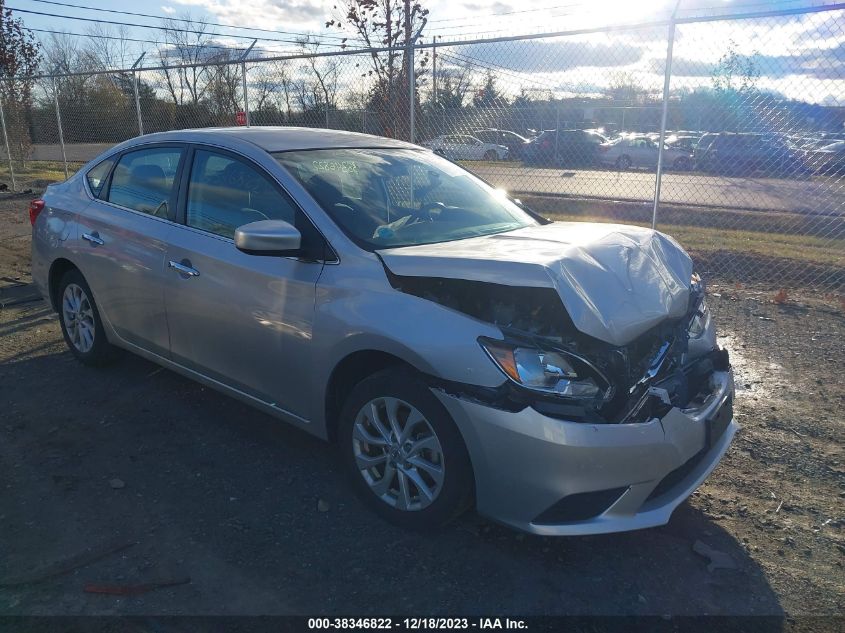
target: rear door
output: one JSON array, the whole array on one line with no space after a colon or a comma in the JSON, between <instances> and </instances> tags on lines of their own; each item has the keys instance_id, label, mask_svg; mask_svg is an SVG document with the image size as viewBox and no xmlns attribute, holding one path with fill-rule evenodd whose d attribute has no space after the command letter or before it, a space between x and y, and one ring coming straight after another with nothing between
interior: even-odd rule
<instances>
[{"instance_id":1,"label":"rear door","mask_svg":"<svg viewBox=\"0 0 845 633\"><path fill-rule=\"evenodd\" d=\"M165 259L166 271L165 295L173 361L304 419L310 419L311 387L307 379L317 281L323 266L323 261L306 261L291 257L249 255L235 248L233 238L236 227L258 220L281 218L300 229L304 246L323 239L293 201L262 168L243 157L220 150L196 146L180 192L180 222L171 235Z\"/></svg>"},{"instance_id":2,"label":"rear door","mask_svg":"<svg viewBox=\"0 0 845 633\"><path fill-rule=\"evenodd\" d=\"M116 157L109 176L103 179L101 174L87 180L95 199L79 216L78 248L77 259L79 267L91 287L103 318L124 341L164 356L168 356L169 342L163 299L164 259L168 237L174 226L176 194L185 148L179 145L151 145L127 151Z\"/></svg>"}]
</instances>

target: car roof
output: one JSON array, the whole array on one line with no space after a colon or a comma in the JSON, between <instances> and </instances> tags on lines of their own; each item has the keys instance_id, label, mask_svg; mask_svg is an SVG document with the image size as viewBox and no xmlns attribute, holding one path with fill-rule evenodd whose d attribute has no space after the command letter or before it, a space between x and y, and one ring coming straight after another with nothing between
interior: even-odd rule
<instances>
[{"instance_id":1,"label":"car roof","mask_svg":"<svg viewBox=\"0 0 845 633\"><path fill-rule=\"evenodd\" d=\"M402 141L378 136L338 130L311 128L271 126L262 126L250 127L240 126L238 127L189 129L155 133L132 139L122 144L121 147L130 147L140 143L163 142L194 142L236 146L245 142L269 152L316 149L343 148L410 148L419 149L419 146Z\"/></svg>"}]
</instances>

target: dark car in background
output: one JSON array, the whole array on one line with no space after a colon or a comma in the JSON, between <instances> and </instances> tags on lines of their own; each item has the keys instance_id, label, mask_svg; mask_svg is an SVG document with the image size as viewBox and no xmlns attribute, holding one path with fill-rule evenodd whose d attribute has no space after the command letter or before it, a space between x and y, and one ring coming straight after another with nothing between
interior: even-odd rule
<instances>
[{"instance_id":1,"label":"dark car in background","mask_svg":"<svg viewBox=\"0 0 845 633\"><path fill-rule=\"evenodd\" d=\"M563 166L596 166L599 162L599 148L601 144L606 143L608 139L599 133L592 131L574 130L546 130L536 138L526 145L523 159L527 164L538 165Z\"/></svg>"},{"instance_id":2,"label":"dark car in background","mask_svg":"<svg viewBox=\"0 0 845 633\"><path fill-rule=\"evenodd\" d=\"M845 140L840 140L831 142L822 146L809 149L804 151L804 155L805 165L816 173L823 175L836 175L845 173Z\"/></svg>"},{"instance_id":3,"label":"dark car in background","mask_svg":"<svg viewBox=\"0 0 845 633\"><path fill-rule=\"evenodd\" d=\"M666 145L674 149L692 152L694 151L701 137L700 135L671 134L667 136L665 140Z\"/></svg>"},{"instance_id":4,"label":"dark car in background","mask_svg":"<svg viewBox=\"0 0 845 633\"><path fill-rule=\"evenodd\" d=\"M777 137L751 133L736 133L724 132L711 135L706 133L696 146L694 154L696 168L707 173L732 176L745 176L757 173L762 175L804 177L812 171L805 165L802 155Z\"/></svg>"},{"instance_id":5,"label":"dark car in background","mask_svg":"<svg viewBox=\"0 0 845 633\"><path fill-rule=\"evenodd\" d=\"M524 149L530 140L512 131L494 129L482 129L472 132L473 136L483 142L508 147L508 158L518 160L522 158L524 154Z\"/></svg>"}]
</instances>

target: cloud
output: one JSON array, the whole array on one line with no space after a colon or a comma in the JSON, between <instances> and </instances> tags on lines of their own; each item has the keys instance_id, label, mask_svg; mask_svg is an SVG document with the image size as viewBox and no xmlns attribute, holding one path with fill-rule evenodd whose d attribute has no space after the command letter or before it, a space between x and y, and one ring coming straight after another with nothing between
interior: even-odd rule
<instances>
[{"instance_id":1,"label":"cloud","mask_svg":"<svg viewBox=\"0 0 845 633\"><path fill-rule=\"evenodd\" d=\"M460 46L457 51L461 56L472 58L475 62L519 73L533 72L548 73L560 72L580 68L614 68L635 64L643 58L644 47L629 43L562 41L538 41L505 42L472 46Z\"/></svg>"},{"instance_id":2,"label":"cloud","mask_svg":"<svg viewBox=\"0 0 845 633\"><path fill-rule=\"evenodd\" d=\"M176 13L176 9L171 6L163 5L160 7L163 13L170 15L172 15Z\"/></svg>"},{"instance_id":3,"label":"cloud","mask_svg":"<svg viewBox=\"0 0 845 633\"><path fill-rule=\"evenodd\" d=\"M464 4L463 8L471 12L482 12L486 14L497 14L509 12L513 10L513 6L504 2L496 1L487 3L469 2Z\"/></svg>"},{"instance_id":4,"label":"cloud","mask_svg":"<svg viewBox=\"0 0 845 633\"><path fill-rule=\"evenodd\" d=\"M320 0L250 0L246 2L239 0L176 0L177 4L204 10L213 16L215 21L245 27L288 29L292 27L317 29L330 13L330 7Z\"/></svg>"}]
</instances>

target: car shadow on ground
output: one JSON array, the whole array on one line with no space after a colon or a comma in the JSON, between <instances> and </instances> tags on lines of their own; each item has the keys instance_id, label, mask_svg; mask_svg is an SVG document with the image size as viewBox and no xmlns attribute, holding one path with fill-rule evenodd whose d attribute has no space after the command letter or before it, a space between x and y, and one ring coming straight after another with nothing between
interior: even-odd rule
<instances>
[{"instance_id":1,"label":"car shadow on ground","mask_svg":"<svg viewBox=\"0 0 845 633\"><path fill-rule=\"evenodd\" d=\"M30 576L29 582L0 587L0 614L388 614L782 614L781 607L761 568L728 532L691 502L680 507L667 527L623 534L573 538L543 538L519 534L470 513L435 533L421 534L392 527L362 508L339 467L333 447L222 395L136 357L126 355L114 366L102 369L83 367L67 352L55 351L0 366L0 397L7 403L0 433L0 506L3 516L0 558L6 562L5 578ZM190 582L129 597L85 593L85 582L124 585L188 578ZM692 550L696 540L727 555L734 569L708 569L708 560ZM78 554L111 547L124 542L127 548L80 566ZM45 579L37 574L63 565L70 568Z\"/></svg>"}]
</instances>

